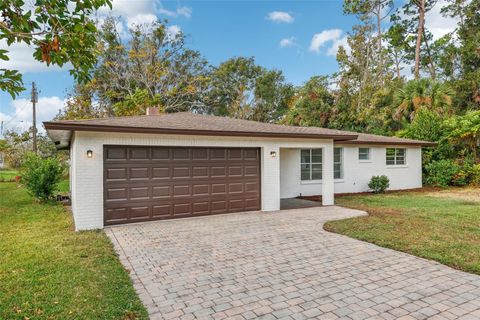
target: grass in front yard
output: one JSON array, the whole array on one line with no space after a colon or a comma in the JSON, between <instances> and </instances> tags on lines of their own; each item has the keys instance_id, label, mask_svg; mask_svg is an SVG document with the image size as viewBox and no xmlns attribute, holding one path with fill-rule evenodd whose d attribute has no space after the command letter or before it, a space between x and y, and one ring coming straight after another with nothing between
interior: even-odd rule
<instances>
[{"instance_id":1,"label":"grass in front yard","mask_svg":"<svg viewBox=\"0 0 480 320\"><path fill-rule=\"evenodd\" d=\"M0 169L0 180L4 181L2 180L8 181L15 178L18 174L19 173L15 170L7 169Z\"/></svg>"},{"instance_id":2,"label":"grass in front yard","mask_svg":"<svg viewBox=\"0 0 480 320\"><path fill-rule=\"evenodd\" d=\"M106 235L102 231L74 232L71 216L62 205L54 204L40 204L27 195L26 191L14 183L0 183L0 319L148 319L147 314L133 288L127 273L120 264Z\"/></svg>"},{"instance_id":3,"label":"grass in front yard","mask_svg":"<svg viewBox=\"0 0 480 320\"><path fill-rule=\"evenodd\" d=\"M442 191L428 192L406 192L390 193L382 195L360 195L337 197L336 201L338 205L367 211L369 216L330 222L325 225L326 230L342 234L379 245L437 261L455 268L473 273L480 274L480 199L475 197L469 198L455 196L460 189ZM460 192L462 194L475 194L479 190L471 188L472 192Z\"/></svg>"}]
</instances>

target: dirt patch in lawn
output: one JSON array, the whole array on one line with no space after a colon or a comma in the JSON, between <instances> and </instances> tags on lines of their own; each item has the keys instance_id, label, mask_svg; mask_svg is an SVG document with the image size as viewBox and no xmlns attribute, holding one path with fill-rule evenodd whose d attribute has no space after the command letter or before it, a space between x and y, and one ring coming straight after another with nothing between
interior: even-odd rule
<instances>
[{"instance_id":1,"label":"dirt patch in lawn","mask_svg":"<svg viewBox=\"0 0 480 320\"><path fill-rule=\"evenodd\" d=\"M438 190L434 192L428 192L426 195L434 197L452 199L467 201L476 202L480 203L480 187L472 188L457 188Z\"/></svg>"}]
</instances>

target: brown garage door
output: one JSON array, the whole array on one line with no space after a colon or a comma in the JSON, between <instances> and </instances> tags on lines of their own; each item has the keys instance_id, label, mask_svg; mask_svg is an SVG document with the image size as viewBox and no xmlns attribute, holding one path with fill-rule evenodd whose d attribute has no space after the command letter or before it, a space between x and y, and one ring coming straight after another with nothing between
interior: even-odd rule
<instances>
[{"instance_id":1,"label":"brown garage door","mask_svg":"<svg viewBox=\"0 0 480 320\"><path fill-rule=\"evenodd\" d=\"M104 221L106 225L113 224L194 216L256 210L260 210L260 154L258 148L200 148L125 146L104 146Z\"/></svg>"}]
</instances>

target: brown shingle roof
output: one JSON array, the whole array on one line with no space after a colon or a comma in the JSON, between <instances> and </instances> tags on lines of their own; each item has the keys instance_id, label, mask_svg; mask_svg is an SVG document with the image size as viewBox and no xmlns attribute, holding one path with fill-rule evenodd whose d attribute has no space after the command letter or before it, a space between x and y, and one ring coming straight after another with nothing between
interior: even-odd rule
<instances>
[{"instance_id":1,"label":"brown shingle roof","mask_svg":"<svg viewBox=\"0 0 480 320\"><path fill-rule=\"evenodd\" d=\"M326 138L353 143L390 143L423 145L428 143L423 141L419 141L372 135L360 134L353 132L313 127L304 127L273 124L208 115L203 115L184 112L167 114L93 119L85 120L64 120L44 122L46 130L89 131L130 132L176 134L203 135L242 136L304 138Z\"/></svg>"},{"instance_id":2,"label":"brown shingle roof","mask_svg":"<svg viewBox=\"0 0 480 320\"><path fill-rule=\"evenodd\" d=\"M429 146L433 146L437 143L427 141L410 139L395 137L383 136L379 135L360 133L356 133L358 134L357 139L341 142L347 144L368 144L391 145L408 145Z\"/></svg>"}]
</instances>

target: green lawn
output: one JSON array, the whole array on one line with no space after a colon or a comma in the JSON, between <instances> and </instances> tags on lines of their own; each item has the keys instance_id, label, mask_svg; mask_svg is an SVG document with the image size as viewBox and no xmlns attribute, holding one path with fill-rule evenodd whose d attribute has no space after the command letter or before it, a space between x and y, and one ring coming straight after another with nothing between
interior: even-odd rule
<instances>
[{"instance_id":1,"label":"green lawn","mask_svg":"<svg viewBox=\"0 0 480 320\"><path fill-rule=\"evenodd\" d=\"M9 180L15 178L16 175L18 175L18 172L14 170L6 169L0 169L0 180Z\"/></svg>"},{"instance_id":2,"label":"green lawn","mask_svg":"<svg viewBox=\"0 0 480 320\"><path fill-rule=\"evenodd\" d=\"M369 216L330 222L325 225L325 229L379 245L437 261L455 268L474 273L480 274L480 189L454 189L442 191L416 192L401 192L382 195L361 195L338 197L335 202L339 205L369 211Z\"/></svg>"},{"instance_id":3,"label":"green lawn","mask_svg":"<svg viewBox=\"0 0 480 320\"><path fill-rule=\"evenodd\" d=\"M59 204L38 204L20 187L13 183L0 183L0 319L148 319L147 314L133 288L127 273L120 264L106 235L102 231L74 232L71 215Z\"/></svg>"},{"instance_id":4,"label":"green lawn","mask_svg":"<svg viewBox=\"0 0 480 320\"><path fill-rule=\"evenodd\" d=\"M62 180L61 180L58 185L58 192L61 193L68 193L69 191L69 179L67 178Z\"/></svg>"}]
</instances>

